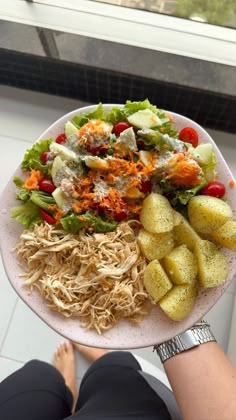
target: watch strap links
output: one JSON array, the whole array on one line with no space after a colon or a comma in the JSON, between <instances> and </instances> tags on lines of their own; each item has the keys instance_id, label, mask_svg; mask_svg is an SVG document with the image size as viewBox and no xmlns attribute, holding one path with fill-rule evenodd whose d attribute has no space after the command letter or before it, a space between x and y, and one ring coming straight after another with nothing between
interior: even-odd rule
<instances>
[{"instance_id":1,"label":"watch strap links","mask_svg":"<svg viewBox=\"0 0 236 420\"><path fill-rule=\"evenodd\" d=\"M180 353L202 344L212 341L216 341L215 337L210 329L210 325L206 322L202 322L196 324L192 327L184 332L163 343L159 345L154 346L154 350L156 350L163 364L167 359L168 359Z\"/></svg>"}]
</instances>

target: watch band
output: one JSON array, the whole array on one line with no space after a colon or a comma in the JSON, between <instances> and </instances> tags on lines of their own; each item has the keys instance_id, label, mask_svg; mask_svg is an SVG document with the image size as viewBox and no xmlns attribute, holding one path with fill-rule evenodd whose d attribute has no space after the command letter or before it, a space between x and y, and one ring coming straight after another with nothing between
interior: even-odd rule
<instances>
[{"instance_id":1,"label":"watch band","mask_svg":"<svg viewBox=\"0 0 236 420\"><path fill-rule=\"evenodd\" d=\"M154 346L154 350L156 350L160 358L162 363L163 363L170 358L180 353L190 349L199 345L205 343L212 341L216 341L215 337L210 329L210 325L204 321L194 325L194 326L182 333L165 342L160 344L161 345Z\"/></svg>"}]
</instances>

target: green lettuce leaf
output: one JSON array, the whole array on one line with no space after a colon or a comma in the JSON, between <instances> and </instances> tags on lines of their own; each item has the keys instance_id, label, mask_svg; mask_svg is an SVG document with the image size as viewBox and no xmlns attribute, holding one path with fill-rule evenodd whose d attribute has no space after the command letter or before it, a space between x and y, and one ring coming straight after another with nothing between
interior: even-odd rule
<instances>
[{"instance_id":1,"label":"green lettuce leaf","mask_svg":"<svg viewBox=\"0 0 236 420\"><path fill-rule=\"evenodd\" d=\"M143 130L138 130L138 134L141 139L143 140L146 145L150 145L158 147L159 151L174 151L184 146L184 144L181 140L171 137L167 134L160 133L159 131L152 129L141 129Z\"/></svg>"},{"instance_id":2,"label":"green lettuce leaf","mask_svg":"<svg viewBox=\"0 0 236 420\"><path fill-rule=\"evenodd\" d=\"M29 201L31 194L31 192L23 188L22 188L18 190L16 195L17 199L21 200L21 201L25 202Z\"/></svg>"},{"instance_id":3,"label":"green lettuce leaf","mask_svg":"<svg viewBox=\"0 0 236 420\"><path fill-rule=\"evenodd\" d=\"M84 214L80 215L72 214L65 216L60 220L61 224L65 231L69 231L70 232L75 233L79 232L79 229L92 227L94 232L107 232L114 231L117 226L118 223L114 221L107 221L103 220L100 216L96 216L90 213L91 212L87 212ZM81 216L82 220L80 218Z\"/></svg>"},{"instance_id":4,"label":"green lettuce leaf","mask_svg":"<svg viewBox=\"0 0 236 420\"><path fill-rule=\"evenodd\" d=\"M204 180L201 184L197 186L190 189L184 190L180 190L176 191L176 198L181 204L186 205L193 196L194 196L203 188L207 185L207 181Z\"/></svg>"},{"instance_id":5,"label":"green lettuce leaf","mask_svg":"<svg viewBox=\"0 0 236 420\"><path fill-rule=\"evenodd\" d=\"M76 115L72 120L74 124L75 124L77 128L80 128L90 120L93 119L105 120L105 115L104 108L101 102L99 104L95 110L88 113L85 113L81 115Z\"/></svg>"},{"instance_id":6,"label":"green lettuce leaf","mask_svg":"<svg viewBox=\"0 0 236 420\"><path fill-rule=\"evenodd\" d=\"M24 184L24 182L20 177L16 176L13 178L13 181L16 186L16 187L21 188Z\"/></svg>"},{"instance_id":7,"label":"green lettuce leaf","mask_svg":"<svg viewBox=\"0 0 236 420\"><path fill-rule=\"evenodd\" d=\"M56 201L54 199L52 195L45 192L39 191L34 191L36 190L32 191L30 197L30 201L36 205L37 206L49 212L50 212L50 206L54 206L56 205Z\"/></svg>"},{"instance_id":8,"label":"green lettuce leaf","mask_svg":"<svg viewBox=\"0 0 236 420\"><path fill-rule=\"evenodd\" d=\"M214 151L212 151L211 156L207 164L203 165L201 165L203 172L208 182L209 182L215 179L216 177L216 159Z\"/></svg>"},{"instance_id":9,"label":"green lettuce leaf","mask_svg":"<svg viewBox=\"0 0 236 420\"><path fill-rule=\"evenodd\" d=\"M24 156L23 161L21 165L22 170L24 171L28 171L32 169L39 170L43 173L49 176L51 168L51 165L46 165L42 164L41 160L41 156L43 152L48 151L52 140L51 138L49 139L45 139L35 143L32 147L32 148L27 150Z\"/></svg>"},{"instance_id":10,"label":"green lettuce leaf","mask_svg":"<svg viewBox=\"0 0 236 420\"><path fill-rule=\"evenodd\" d=\"M149 109L155 113L157 113L157 107L151 104L148 99L146 99L143 101L133 102L129 100L127 100L125 105L124 107L124 111L127 117L128 116L129 116L136 112L140 110Z\"/></svg>"},{"instance_id":11,"label":"green lettuce leaf","mask_svg":"<svg viewBox=\"0 0 236 420\"><path fill-rule=\"evenodd\" d=\"M186 206L191 198L199 193L201 189L205 187L207 185L207 181L203 180L201 184L192 188L184 189L176 189L168 180L164 179L163 178L160 182L160 186L163 193L169 200L172 205L172 206L177 207L175 206L181 205Z\"/></svg>"},{"instance_id":12,"label":"green lettuce leaf","mask_svg":"<svg viewBox=\"0 0 236 420\"><path fill-rule=\"evenodd\" d=\"M125 112L124 108L112 107L110 111L107 114L105 120L110 123L114 125L115 124L122 121L126 121L127 120L127 116Z\"/></svg>"},{"instance_id":13,"label":"green lettuce leaf","mask_svg":"<svg viewBox=\"0 0 236 420\"><path fill-rule=\"evenodd\" d=\"M26 203L15 207L11 209L10 213L11 217L23 225L27 229L33 226L34 225L42 222L42 219L39 212L39 208L35 205L29 201L29 202Z\"/></svg>"},{"instance_id":14,"label":"green lettuce leaf","mask_svg":"<svg viewBox=\"0 0 236 420\"><path fill-rule=\"evenodd\" d=\"M111 110L107 113L106 117L106 121L115 124L121 121L126 121L129 116L136 112L140 110L147 109L149 109L156 113L157 113L157 108L151 104L150 103L148 99L147 99L143 101L134 102L127 100L126 103L123 108L119 108L115 106L111 108Z\"/></svg>"}]
</instances>

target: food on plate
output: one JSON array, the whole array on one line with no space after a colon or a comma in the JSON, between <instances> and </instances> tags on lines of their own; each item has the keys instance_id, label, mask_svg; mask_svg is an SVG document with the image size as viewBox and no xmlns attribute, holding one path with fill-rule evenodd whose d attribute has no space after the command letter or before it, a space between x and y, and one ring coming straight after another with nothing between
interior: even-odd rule
<instances>
[{"instance_id":1,"label":"food on plate","mask_svg":"<svg viewBox=\"0 0 236 420\"><path fill-rule=\"evenodd\" d=\"M190 251L194 251L195 244L199 239L200 241L200 237L192 227L183 215L175 211L174 214L175 221L174 232L176 243L180 245L183 244L187 246Z\"/></svg>"},{"instance_id":2,"label":"food on plate","mask_svg":"<svg viewBox=\"0 0 236 420\"><path fill-rule=\"evenodd\" d=\"M151 261L155 259L161 259L167 255L173 248L175 243L174 239L174 235L172 231L171 232L157 233L153 233L149 232L143 228L139 230L138 237L138 243L143 253L148 260Z\"/></svg>"},{"instance_id":3,"label":"food on plate","mask_svg":"<svg viewBox=\"0 0 236 420\"><path fill-rule=\"evenodd\" d=\"M171 251L163 260L163 265L169 277L173 283L177 285L184 284L190 284L195 283L198 271L198 267L196 258L192 252L185 245L181 245Z\"/></svg>"},{"instance_id":4,"label":"food on plate","mask_svg":"<svg viewBox=\"0 0 236 420\"><path fill-rule=\"evenodd\" d=\"M208 185L201 190L201 194L204 195L211 196L215 197L220 198L224 197L226 190L224 184L221 183L217 181L213 181L209 183L208 184Z\"/></svg>"},{"instance_id":5,"label":"food on plate","mask_svg":"<svg viewBox=\"0 0 236 420\"><path fill-rule=\"evenodd\" d=\"M187 317L191 313L197 298L197 288L195 283L190 285L181 285L175 286L161 299L159 303L161 308L166 314L169 318L175 321L181 321Z\"/></svg>"},{"instance_id":6,"label":"food on plate","mask_svg":"<svg viewBox=\"0 0 236 420\"><path fill-rule=\"evenodd\" d=\"M115 232L87 235L82 229L78 235L66 233L61 229L56 229L48 224L34 225L33 229L24 232L16 248L22 262L28 265L28 271L23 275L26 285L31 288L37 288L51 310L58 312L66 317L75 316L80 318L82 325L88 329L95 328L98 333L110 328L121 318L126 318L137 323L147 312L146 304L147 294L143 282L143 274L147 264L145 258L141 255L133 229L126 223L121 223Z\"/></svg>"},{"instance_id":7,"label":"food on plate","mask_svg":"<svg viewBox=\"0 0 236 420\"><path fill-rule=\"evenodd\" d=\"M212 232L209 236L211 240L217 244L218 244L231 250L236 251L236 221L230 220L229 220L220 228L214 232Z\"/></svg>"},{"instance_id":8,"label":"food on plate","mask_svg":"<svg viewBox=\"0 0 236 420\"><path fill-rule=\"evenodd\" d=\"M148 300L159 302L162 309L174 320L178 321L189 315L196 299L199 283L195 280L198 275L201 287L212 287L213 262L217 254L222 264L222 271L216 263L217 274L216 285L227 279L227 264L221 252L211 243L202 239L201 234L214 235L216 243L234 249L235 240L227 225L232 220L232 211L225 201L225 187L217 179L215 153L211 144L200 142L197 130L191 127L183 127L178 133L172 115L145 101L138 102L127 101L123 106L113 106L107 112L101 103L90 112L82 112L66 123L63 130L53 138L42 139L27 150L21 164L22 176L13 178L17 189L16 195L21 204L11 209L11 216L25 227L16 249L24 268L25 285L32 289L38 289L49 309L59 312L66 317L77 316L85 328L93 328L100 333L112 327L119 319L125 318L137 323L146 312Z\"/></svg>"},{"instance_id":9,"label":"food on plate","mask_svg":"<svg viewBox=\"0 0 236 420\"><path fill-rule=\"evenodd\" d=\"M196 243L194 253L196 257L198 264L198 279L201 287L206 288L210 288L218 286L226 281L228 273L228 264L226 259L223 253L218 249L216 245L211 242L207 240L201 240Z\"/></svg>"},{"instance_id":10,"label":"food on plate","mask_svg":"<svg viewBox=\"0 0 236 420\"><path fill-rule=\"evenodd\" d=\"M210 196L201 195L191 198L188 204L188 215L190 223L195 230L203 234L207 234L215 231L222 227L226 222L232 218L232 211L229 205L224 201L218 198Z\"/></svg>"},{"instance_id":11,"label":"food on plate","mask_svg":"<svg viewBox=\"0 0 236 420\"><path fill-rule=\"evenodd\" d=\"M172 231L174 224L173 212L170 204L167 198L160 194L152 193L143 200L142 207L140 214L140 221L146 230L153 233L162 233Z\"/></svg>"},{"instance_id":12,"label":"food on plate","mask_svg":"<svg viewBox=\"0 0 236 420\"><path fill-rule=\"evenodd\" d=\"M152 260L154 261L150 262L145 270L144 275L144 284L150 298L156 303L164 296L165 296L167 292L171 289L173 285L172 284L158 260Z\"/></svg>"}]
</instances>

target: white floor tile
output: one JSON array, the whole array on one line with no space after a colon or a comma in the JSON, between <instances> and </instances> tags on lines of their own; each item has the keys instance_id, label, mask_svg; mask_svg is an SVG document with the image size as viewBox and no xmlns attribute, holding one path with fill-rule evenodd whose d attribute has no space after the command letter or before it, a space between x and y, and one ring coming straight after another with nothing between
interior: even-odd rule
<instances>
[{"instance_id":1,"label":"white floor tile","mask_svg":"<svg viewBox=\"0 0 236 420\"><path fill-rule=\"evenodd\" d=\"M236 276L235 274L234 278L228 287L227 290L228 293L232 293L235 294L236 292Z\"/></svg>"},{"instance_id":2,"label":"white floor tile","mask_svg":"<svg viewBox=\"0 0 236 420\"><path fill-rule=\"evenodd\" d=\"M225 292L219 300L203 319L207 320L210 324L213 332L219 344L224 351L227 352L228 342L229 338L232 315L234 300L234 294Z\"/></svg>"},{"instance_id":3,"label":"white floor tile","mask_svg":"<svg viewBox=\"0 0 236 420\"><path fill-rule=\"evenodd\" d=\"M13 174L16 169L21 163L25 152L30 146L29 142L23 141L13 138L6 138L1 135L1 128L0 130L0 146L4 151L4 159L1 159L0 174L0 193L5 187L8 181Z\"/></svg>"},{"instance_id":4,"label":"white floor tile","mask_svg":"<svg viewBox=\"0 0 236 420\"><path fill-rule=\"evenodd\" d=\"M20 300L17 303L16 307L2 350L2 356L9 357L9 358L25 362L36 358L44 361L51 362L53 353L58 345L65 339L55 332L50 328L37 316Z\"/></svg>"},{"instance_id":5,"label":"white floor tile","mask_svg":"<svg viewBox=\"0 0 236 420\"><path fill-rule=\"evenodd\" d=\"M1 255L0 257L0 291L1 289L0 296L0 351L2 346L4 338L6 334L9 323L15 306L17 300L17 296L15 292L11 286L5 273L5 271L3 265Z\"/></svg>"},{"instance_id":6,"label":"white floor tile","mask_svg":"<svg viewBox=\"0 0 236 420\"><path fill-rule=\"evenodd\" d=\"M90 367L91 363L89 362L82 356L76 351L75 353L76 355L76 377L78 381L81 381L85 373L88 369Z\"/></svg>"},{"instance_id":7,"label":"white floor tile","mask_svg":"<svg viewBox=\"0 0 236 420\"><path fill-rule=\"evenodd\" d=\"M4 379L23 366L23 363L18 362L13 360L2 357L0 357L0 382Z\"/></svg>"},{"instance_id":8,"label":"white floor tile","mask_svg":"<svg viewBox=\"0 0 236 420\"><path fill-rule=\"evenodd\" d=\"M0 134L6 136L19 138L33 142L39 137L45 129L63 115L73 110L87 105L87 103L77 100L59 97L42 93L36 92L5 86L0 86Z\"/></svg>"},{"instance_id":9,"label":"white floor tile","mask_svg":"<svg viewBox=\"0 0 236 420\"><path fill-rule=\"evenodd\" d=\"M161 362L160 361L159 357L156 352L155 350L153 353L153 347L146 347L148 348L134 349L130 351L133 353L133 354L146 360L153 365L159 368L164 372L164 370Z\"/></svg>"}]
</instances>

